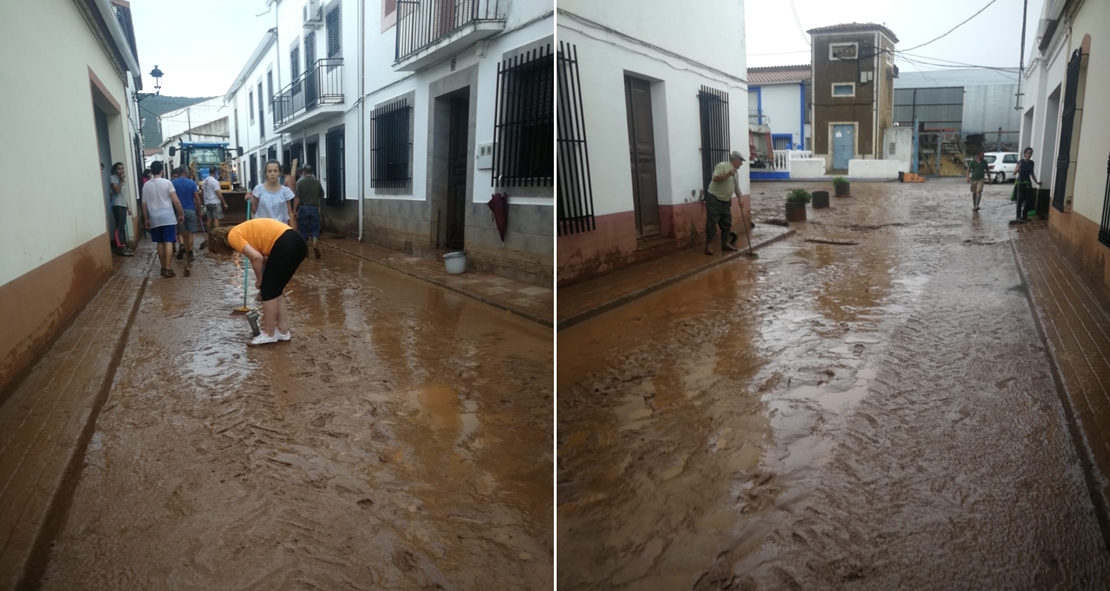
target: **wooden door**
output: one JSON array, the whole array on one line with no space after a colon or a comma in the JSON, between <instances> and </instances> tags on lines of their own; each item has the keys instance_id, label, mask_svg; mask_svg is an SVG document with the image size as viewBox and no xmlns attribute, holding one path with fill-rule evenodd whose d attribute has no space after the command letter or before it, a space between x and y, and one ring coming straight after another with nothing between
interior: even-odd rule
<instances>
[{"instance_id":1,"label":"wooden door","mask_svg":"<svg viewBox=\"0 0 1110 591\"><path fill-rule=\"evenodd\" d=\"M464 235L467 200L466 192L468 183L469 161L467 155L469 107L469 94L461 94L451 99L451 111L449 129L447 220L446 247L452 249L464 249Z\"/></svg>"},{"instance_id":2,"label":"wooden door","mask_svg":"<svg viewBox=\"0 0 1110 591\"><path fill-rule=\"evenodd\" d=\"M653 128L650 81L625 76L625 84L633 194L637 232L640 237L650 237L660 234L658 196L658 188L656 176L656 159Z\"/></svg>"}]
</instances>

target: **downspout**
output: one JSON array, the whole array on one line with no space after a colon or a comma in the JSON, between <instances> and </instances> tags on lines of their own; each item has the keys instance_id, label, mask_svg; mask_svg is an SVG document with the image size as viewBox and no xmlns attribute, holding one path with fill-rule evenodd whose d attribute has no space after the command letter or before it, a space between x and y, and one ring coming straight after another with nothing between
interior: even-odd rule
<instances>
[{"instance_id":1,"label":"downspout","mask_svg":"<svg viewBox=\"0 0 1110 591\"><path fill-rule=\"evenodd\" d=\"M799 113L800 117L800 143L799 141L800 150L805 150L805 128L804 130L805 122L805 82L799 83L800 93L800 109Z\"/></svg>"},{"instance_id":2,"label":"downspout","mask_svg":"<svg viewBox=\"0 0 1110 591\"><path fill-rule=\"evenodd\" d=\"M358 200L358 242L362 243L364 235L364 174L365 160L362 156L365 152L364 100L365 96L365 68L364 49L365 37L364 26L365 0L359 0L358 36L359 40L359 52L358 56L360 77L359 86L359 117L359 131L358 186L357 190Z\"/></svg>"},{"instance_id":3,"label":"downspout","mask_svg":"<svg viewBox=\"0 0 1110 591\"><path fill-rule=\"evenodd\" d=\"M881 52L880 37L879 33L875 33L875 46L873 68L871 79L871 83L873 87L873 124L872 155L873 159L880 159L881 152L878 148L877 140L878 136L879 110L880 109L879 98L879 56Z\"/></svg>"},{"instance_id":4,"label":"downspout","mask_svg":"<svg viewBox=\"0 0 1110 591\"><path fill-rule=\"evenodd\" d=\"M762 116L763 118L762 107L762 89L761 85L756 87L757 95L757 125L762 125L763 123Z\"/></svg>"}]
</instances>

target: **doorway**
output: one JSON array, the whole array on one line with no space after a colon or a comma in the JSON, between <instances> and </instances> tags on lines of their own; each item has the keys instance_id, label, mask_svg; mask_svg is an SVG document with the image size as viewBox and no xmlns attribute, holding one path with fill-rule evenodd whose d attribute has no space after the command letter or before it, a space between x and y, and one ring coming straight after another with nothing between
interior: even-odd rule
<instances>
[{"instance_id":1,"label":"doorway","mask_svg":"<svg viewBox=\"0 0 1110 591\"><path fill-rule=\"evenodd\" d=\"M630 158L635 216L638 238L647 238L660 234L660 228L658 198L658 187L656 175L657 165L655 150L650 81L625 75L625 91L628 125Z\"/></svg>"},{"instance_id":2,"label":"doorway","mask_svg":"<svg viewBox=\"0 0 1110 591\"><path fill-rule=\"evenodd\" d=\"M317 170L318 158L318 141L313 141L306 144L306 153L305 164L312 167L315 175L319 176L319 171Z\"/></svg>"},{"instance_id":3,"label":"doorway","mask_svg":"<svg viewBox=\"0 0 1110 591\"><path fill-rule=\"evenodd\" d=\"M833 169L843 171L847 170L849 166L849 162L854 154L854 125L850 124L838 124L832 126Z\"/></svg>"},{"instance_id":4,"label":"doorway","mask_svg":"<svg viewBox=\"0 0 1110 591\"><path fill-rule=\"evenodd\" d=\"M100 173L107 232L109 236L114 236L116 231L116 225L113 214L109 189L109 178L111 174L112 164L107 113L94 104L94 113L97 138L98 159L102 167Z\"/></svg>"},{"instance_id":5,"label":"doorway","mask_svg":"<svg viewBox=\"0 0 1110 591\"><path fill-rule=\"evenodd\" d=\"M448 145L447 206L447 229L445 246L450 249L463 249L465 241L465 226L469 164L468 153L468 136L470 101L468 90L450 98L450 115Z\"/></svg>"}]
</instances>

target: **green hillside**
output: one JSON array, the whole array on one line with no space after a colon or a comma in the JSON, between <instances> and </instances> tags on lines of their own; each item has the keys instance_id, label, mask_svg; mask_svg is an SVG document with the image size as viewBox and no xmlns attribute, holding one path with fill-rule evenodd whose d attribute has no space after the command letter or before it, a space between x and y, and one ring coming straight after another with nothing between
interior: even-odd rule
<instances>
[{"instance_id":1,"label":"green hillside","mask_svg":"<svg viewBox=\"0 0 1110 591\"><path fill-rule=\"evenodd\" d=\"M139 109L142 119L142 132L144 140L144 148L158 148L163 140L158 123L157 116L208 100L214 97L200 97L196 98L184 97L175 97L158 95L145 98L139 103Z\"/></svg>"}]
</instances>

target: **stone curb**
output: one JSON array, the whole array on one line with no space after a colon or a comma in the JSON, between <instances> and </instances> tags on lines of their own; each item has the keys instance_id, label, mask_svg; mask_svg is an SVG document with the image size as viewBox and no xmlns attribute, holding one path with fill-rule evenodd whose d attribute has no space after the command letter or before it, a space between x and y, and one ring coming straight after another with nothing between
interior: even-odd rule
<instances>
[{"instance_id":1,"label":"stone curb","mask_svg":"<svg viewBox=\"0 0 1110 591\"><path fill-rule=\"evenodd\" d=\"M746 255L746 248L741 251L720 257L704 265L691 269L648 286L641 288L600 305L587 309L580 313L559 322L556 330L562 330L624 305L710 269ZM787 231L752 245L754 251L796 234L796 229L788 229Z\"/></svg>"}]
</instances>

